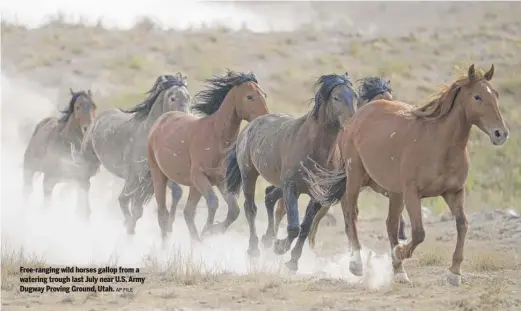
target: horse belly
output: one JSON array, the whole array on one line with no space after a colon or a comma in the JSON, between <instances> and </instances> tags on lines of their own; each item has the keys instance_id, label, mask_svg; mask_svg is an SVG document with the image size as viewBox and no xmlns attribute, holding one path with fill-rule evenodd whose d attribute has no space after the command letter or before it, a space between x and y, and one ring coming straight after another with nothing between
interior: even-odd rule
<instances>
[{"instance_id":1,"label":"horse belly","mask_svg":"<svg viewBox=\"0 0 521 311\"><path fill-rule=\"evenodd\" d=\"M390 146L385 146L385 144L375 144L374 147L367 144L365 144L365 148L359 152L365 171L376 184L387 191L398 193L401 193L400 157L392 154L389 150L392 150Z\"/></svg>"}]
</instances>

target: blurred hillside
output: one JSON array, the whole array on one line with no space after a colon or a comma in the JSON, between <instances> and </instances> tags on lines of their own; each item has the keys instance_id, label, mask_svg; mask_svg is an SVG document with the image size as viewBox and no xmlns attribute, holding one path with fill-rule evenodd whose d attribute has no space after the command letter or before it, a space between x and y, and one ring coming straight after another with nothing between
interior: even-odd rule
<instances>
[{"instance_id":1,"label":"blurred hillside","mask_svg":"<svg viewBox=\"0 0 521 311\"><path fill-rule=\"evenodd\" d=\"M241 71L254 71L267 95L270 110L300 115L309 109L308 100L313 97L311 85L321 74L349 72L354 80L369 75L381 75L391 79L396 98L414 104L421 104L444 83L450 83L454 72L453 66L473 63L487 71L492 63L497 67L492 83L499 92L502 111L511 132L510 140L503 147L494 147L484 134L474 129L470 146L471 172L468 183L469 192L468 209L521 208L521 107L516 99L521 95L521 3L511 2L498 3L494 2L366 3L247 3L237 2L237 6L273 22L271 28L295 31L267 31L267 26L258 31L221 27L178 30L159 27L150 19L143 19L130 29L121 30L105 28L102 23L96 25L70 24L58 16L40 27L32 29L10 22L2 22L2 73L10 77L23 77L46 87L58 88L66 98L69 88L92 88L99 108L133 106L141 100L158 75L180 71L188 76L190 93L194 94L204 86L202 80L228 68ZM369 206L387 206L386 201L368 191L363 196ZM426 202L439 211L446 208L441 199ZM257 190L261 199L265 184L258 183ZM296 12L298 18L289 19ZM67 104L65 99L59 105Z\"/></svg>"}]
</instances>

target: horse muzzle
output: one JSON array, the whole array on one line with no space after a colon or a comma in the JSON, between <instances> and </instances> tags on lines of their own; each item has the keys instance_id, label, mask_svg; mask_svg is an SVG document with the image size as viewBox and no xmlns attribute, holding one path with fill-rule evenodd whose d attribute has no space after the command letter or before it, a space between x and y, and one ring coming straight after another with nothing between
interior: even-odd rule
<instances>
[{"instance_id":1,"label":"horse muzzle","mask_svg":"<svg viewBox=\"0 0 521 311\"><path fill-rule=\"evenodd\" d=\"M494 128L490 129L488 134L493 145L497 145L496 146L504 144L507 140L509 135L509 133L508 129L504 128Z\"/></svg>"}]
</instances>

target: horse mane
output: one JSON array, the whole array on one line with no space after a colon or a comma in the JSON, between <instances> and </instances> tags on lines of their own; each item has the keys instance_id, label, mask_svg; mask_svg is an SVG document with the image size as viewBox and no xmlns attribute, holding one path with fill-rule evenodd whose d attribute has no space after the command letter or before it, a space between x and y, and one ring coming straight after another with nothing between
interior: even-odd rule
<instances>
[{"instance_id":1,"label":"horse mane","mask_svg":"<svg viewBox=\"0 0 521 311\"><path fill-rule=\"evenodd\" d=\"M87 92L86 91L82 91L74 92L71 91L72 96L66 110L59 110L59 112L63 114L59 119L58 121L61 123L65 123L67 122L74 111L74 106L79 97L83 95L88 96Z\"/></svg>"},{"instance_id":2,"label":"horse mane","mask_svg":"<svg viewBox=\"0 0 521 311\"><path fill-rule=\"evenodd\" d=\"M359 87L358 92L360 99L370 103L373 99L377 96L382 94L386 92L392 93L394 91L391 87L390 80L386 80L380 77L365 77L367 78L360 79L356 82L362 82Z\"/></svg>"},{"instance_id":3,"label":"horse mane","mask_svg":"<svg viewBox=\"0 0 521 311\"><path fill-rule=\"evenodd\" d=\"M347 72L343 75L331 74L327 75L323 75L314 83L313 87L316 91L314 99L314 105L312 109L311 114L315 119L318 118L318 114L321 106L327 103L334 88L338 86L343 84L353 91L354 96L358 97L357 93L354 91L352 82L351 82Z\"/></svg>"},{"instance_id":4,"label":"horse mane","mask_svg":"<svg viewBox=\"0 0 521 311\"><path fill-rule=\"evenodd\" d=\"M461 88L471 82L461 69L459 75L453 83L449 85L444 85L438 93L434 94L432 100L425 104L417 107L413 107L404 114L417 119L434 120L438 120L448 115L453 107L457 96ZM484 73L480 70L476 70L476 81L484 79Z\"/></svg>"},{"instance_id":5,"label":"horse mane","mask_svg":"<svg viewBox=\"0 0 521 311\"><path fill-rule=\"evenodd\" d=\"M186 87L187 85L179 71L175 76L171 75L162 75L157 77L155 82L151 89L144 94L150 94L144 101L138 104L134 107L130 109L124 109L120 108L119 110L127 113L135 113L134 118L141 119L147 117L151 110L157 98L161 92L174 86Z\"/></svg>"},{"instance_id":6,"label":"horse mane","mask_svg":"<svg viewBox=\"0 0 521 311\"><path fill-rule=\"evenodd\" d=\"M222 75L216 74L204 81L209 84L207 88L197 93L194 97L196 103L191 107L192 111L205 115L210 115L216 112L220 107L229 91L234 87L242 84L246 82L253 82L258 83L257 79L252 72L249 73L235 72L228 70L226 74Z\"/></svg>"}]
</instances>

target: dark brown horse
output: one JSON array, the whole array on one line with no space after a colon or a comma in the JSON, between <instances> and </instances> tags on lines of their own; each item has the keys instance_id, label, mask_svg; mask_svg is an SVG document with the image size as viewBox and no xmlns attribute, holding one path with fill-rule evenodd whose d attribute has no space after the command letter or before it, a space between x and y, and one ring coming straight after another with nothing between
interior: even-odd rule
<instances>
[{"instance_id":1,"label":"dark brown horse","mask_svg":"<svg viewBox=\"0 0 521 311\"><path fill-rule=\"evenodd\" d=\"M70 88L71 98L68 107L61 118L53 117L44 118L36 125L24 155L24 194L26 198L31 194L34 174L39 172L44 174L43 181L44 207L51 204L52 192L56 184L64 182L74 182L79 186L77 211L83 213L84 217L88 219L90 212L88 193L90 188L90 177L97 173L98 167L96 162L92 162L90 157L81 153L81 142L88 127L95 117L96 107L90 90L75 92Z\"/></svg>"},{"instance_id":2,"label":"dark brown horse","mask_svg":"<svg viewBox=\"0 0 521 311\"><path fill-rule=\"evenodd\" d=\"M287 213L282 199L282 190L274 186L270 186L266 188L265 206L268 212L268 219L269 223L266 234L261 238L265 247L270 247L273 239L269 237L276 236L281 219ZM360 99L357 106L359 108L374 100L381 99L392 100L392 89L390 85L390 81L379 77L368 77L359 80L360 84L358 92ZM309 235L310 248L314 249L315 236L321 219L327 215L334 219L332 215L328 214L330 206L323 206L317 213L312 223ZM399 238L406 241L406 236L404 230L404 222L403 217L400 217ZM275 203L277 203L277 208L275 214L275 221L273 225ZM342 131L338 134L341 136L346 132ZM342 139L340 136L338 139ZM301 230L303 225L302 223Z\"/></svg>"},{"instance_id":3,"label":"dark brown horse","mask_svg":"<svg viewBox=\"0 0 521 311\"><path fill-rule=\"evenodd\" d=\"M235 197L226 193L223 181L225 173L223 162L226 149L236 140L242 120L250 121L268 112L264 93L259 86L254 74L228 72L226 75L216 76L207 80L208 88L195 95L196 103L193 107L195 111L206 115L201 118L181 112L168 112L162 115L151 128L148 140L148 159L158 210L158 218L163 240L171 224L167 224L168 214L165 203L165 188L168 179L180 184L190 187L189 196L183 213L192 238L199 241L199 235L194 222L195 208L202 195L205 199L209 210L207 221L202 233L224 232L237 218L240 211ZM212 187L216 185L228 205L228 213L224 222L214 226L214 219L218 204L218 199Z\"/></svg>"},{"instance_id":4,"label":"dark brown horse","mask_svg":"<svg viewBox=\"0 0 521 311\"><path fill-rule=\"evenodd\" d=\"M413 108L409 105L394 101L378 100L360 109L347 129L347 133L340 143L344 166L343 177L339 180L337 173L311 175L309 181L316 198L326 206L342 198L330 188L336 189L342 184L346 185L345 198L342 202L342 208L349 231L349 239L354 255L349 268L357 276L363 273L356 223L358 211L357 204L358 196L362 187L369 186L379 193L388 193L390 202L387 223L387 228L392 252L395 280L402 282L410 282L403 266L403 260L411 257L415 249L425 238L421 210L421 198L442 196L456 219L457 240L451 266L448 272L448 282L458 286L461 282L461 266L465 238L468 226L465 211L465 185L469 170L469 156L467 148L471 127L475 125L489 136L493 145L501 145L508 139L508 131L499 109L499 94L490 83L494 73L494 66L485 74L476 71L472 64L467 73L441 91L437 97L423 106ZM404 207L404 202L411 222L412 241L405 245L399 244L397 238L399 217Z\"/></svg>"},{"instance_id":5,"label":"dark brown horse","mask_svg":"<svg viewBox=\"0 0 521 311\"><path fill-rule=\"evenodd\" d=\"M336 136L356 110L356 94L346 73L345 75L325 75L319 78L315 85L318 89L315 96L313 110L298 118L279 113L262 116L249 123L241 132L235 144L231 147L227 157L228 167L226 175L228 192L237 195L242 183L245 200L244 208L250 229L250 234L248 254L252 256L259 256L258 240L255 223L257 209L254 201L255 185L259 175L278 188L282 189L284 201L288 210L287 215L288 221L287 238L275 241L274 252L281 255L288 251L294 239L299 237L290 261L285 265L292 270L296 270L301 253L302 236L307 236L306 230L300 230L297 200L301 193L309 194L302 167L315 162L325 166L334 154ZM312 200L306 209L316 211L321 206ZM267 236L273 240L276 236Z\"/></svg>"}]
</instances>

